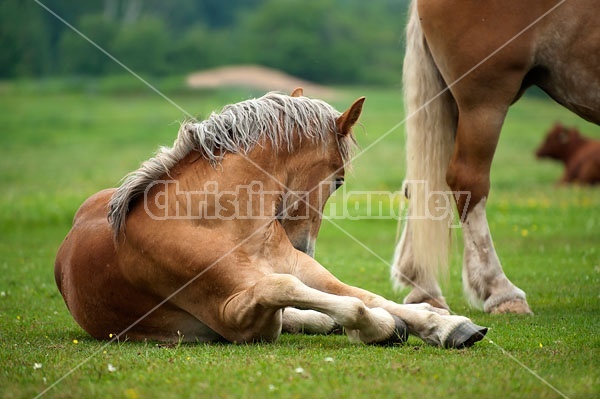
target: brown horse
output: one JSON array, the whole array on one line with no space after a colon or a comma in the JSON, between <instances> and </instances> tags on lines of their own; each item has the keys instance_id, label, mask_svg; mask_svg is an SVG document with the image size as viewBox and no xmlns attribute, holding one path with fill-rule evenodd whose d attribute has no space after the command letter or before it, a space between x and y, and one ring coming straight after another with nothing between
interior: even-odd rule
<instances>
[{"instance_id":1,"label":"brown horse","mask_svg":"<svg viewBox=\"0 0 600 399\"><path fill-rule=\"evenodd\" d=\"M548 158L557 160L563 163L565 167L565 171L559 181L560 184L567 184L571 183L585 185L589 185L600 184L600 141L583 136L576 128L568 128L557 122L550 130L542 143L536 151L537 158Z\"/></svg>"},{"instance_id":2,"label":"brown horse","mask_svg":"<svg viewBox=\"0 0 600 399\"><path fill-rule=\"evenodd\" d=\"M407 30L407 47L404 66L404 79L407 113L407 191L410 198L410 213L397 249L392 274L394 280L413 287L405 299L406 303L428 302L436 306L448 308L437 281L438 270L447 268L450 239L449 226L454 225L452 203L454 197L462 223L464 240L463 279L464 289L474 304L482 304L485 312L531 313L524 292L511 283L504 273L492 242L485 211L490 185L490 167L508 107L517 100L528 86L537 85L559 103L591 122L600 123L600 9L596 0L512 0L458 1L413 0Z\"/></svg>"},{"instance_id":3,"label":"brown horse","mask_svg":"<svg viewBox=\"0 0 600 399\"><path fill-rule=\"evenodd\" d=\"M282 331L330 332L335 326L342 326L353 341L368 343L404 342L409 332L434 345L461 348L482 339L487 329L475 325L466 318L435 309L429 305L400 305L364 290L343 284L312 258L323 207L330 194L343 182L344 168L355 142L351 129L361 113L364 98L357 99L342 115L324 102L303 97L298 89L293 96L270 93L261 98L230 105L201 123L191 122L184 123L172 148L164 148L127 177L119 188L101 191L85 201L75 216L73 226L58 252L55 268L56 281L70 312L83 329L97 339L124 338L139 340L229 341L239 343L275 340Z\"/></svg>"}]
</instances>

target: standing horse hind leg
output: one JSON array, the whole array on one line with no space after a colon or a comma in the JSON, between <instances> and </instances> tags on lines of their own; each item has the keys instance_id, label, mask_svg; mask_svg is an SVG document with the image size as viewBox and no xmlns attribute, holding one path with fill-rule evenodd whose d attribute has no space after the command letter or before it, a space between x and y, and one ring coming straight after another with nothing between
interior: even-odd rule
<instances>
[{"instance_id":1,"label":"standing horse hind leg","mask_svg":"<svg viewBox=\"0 0 600 399\"><path fill-rule=\"evenodd\" d=\"M493 313L531 313L523 291L510 282L504 272L494 247L486 216L485 208L490 186L490 173L491 163L508 105L481 105L467 110L461 109L459 103L459 119L454 154L447 171L447 180L453 192L469 192L470 196L457 197L457 207L463 223L464 254L463 259L463 284L465 292L473 304L483 303L483 311Z\"/></svg>"},{"instance_id":2,"label":"standing horse hind leg","mask_svg":"<svg viewBox=\"0 0 600 399\"><path fill-rule=\"evenodd\" d=\"M501 11L507 11L500 3L487 6L474 3L464 4L460 7L444 2L424 0L412 3L407 33L407 47L404 70L407 111L412 117L407 122L407 149L408 157L407 178L433 182L432 190L444 192L448 187L454 194L463 226L463 237L465 244L463 264L463 284L466 292L474 302L482 302L485 312L530 313L524 293L510 282L503 271L493 245L485 213L486 200L489 192L490 167L508 106L518 98L524 86L524 80L533 66L532 47L527 39L533 33L521 31L530 21L525 13L504 17ZM410 223L412 234L412 250L416 259L412 268L423 269L430 277L437 264L446 265L446 251L434 251L445 246L449 226L431 223ZM483 23L479 23L483 11L491 16ZM447 24L448 20L456 20L457 24ZM429 231L437 232L436 236L429 236ZM422 204L425 197L418 194ZM445 176L439 176L438 171L444 172Z\"/></svg>"},{"instance_id":3,"label":"standing horse hind leg","mask_svg":"<svg viewBox=\"0 0 600 399\"><path fill-rule=\"evenodd\" d=\"M423 303L427 303L437 308L449 310L450 309L446 302L435 276L427 269L417 267L413 252L413 241L410 220L407 220L400 240L395 251L392 272L392 280L401 284L412 287L412 291L404 298L404 303L408 304Z\"/></svg>"}]
</instances>

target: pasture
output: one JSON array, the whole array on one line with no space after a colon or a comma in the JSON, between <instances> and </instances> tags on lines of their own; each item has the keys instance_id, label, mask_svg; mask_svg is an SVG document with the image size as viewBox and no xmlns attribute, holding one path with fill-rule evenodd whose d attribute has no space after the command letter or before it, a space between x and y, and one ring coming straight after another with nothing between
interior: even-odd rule
<instances>
[{"instance_id":1,"label":"pasture","mask_svg":"<svg viewBox=\"0 0 600 399\"><path fill-rule=\"evenodd\" d=\"M412 337L406 345L383 348L350 344L345 336L282 336L277 343L249 345L199 344L162 345L122 341L108 345L90 338L71 318L55 285L53 273L54 256L80 203L95 191L118 184L120 179L152 155L159 145L171 145L185 114L141 85L129 83L129 90L113 90L109 84L84 85L71 90L51 85L3 84L0 88L0 144L0 238L0 396L6 398L34 397L56 383L43 398L99 397L160 398L206 397L367 398L417 397L478 398L496 397L525 398L591 398L600 395L600 189L555 186L563 168L559 163L536 161L534 151L550 125L557 121L578 126L582 133L599 139L600 130L544 98L527 96L511 109L501 137L492 172L492 190L487 214L497 250L509 279L526 291L534 316L487 315L466 305L460 284L461 240L454 240L456 249L444 292L453 311L491 328L485 340L466 350L446 350L427 346ZM368 97L356 135L365 152L357 158L344 188L349 191L399 191L404 174L403 130L401 126L370 147L403 119L400 87L385 89L346 87L330 103L343 110L359 95ZM338 218L323 222L317 245L316 258L342 280L401 302L405 293L394 291L389 279L389 267L395 244L397 221L393 219ZM183 109L201 118L227 104L264 93L236 90L191 92L169 82L165 93ZM367 200L352 202L358 215L367 213ZM341 208L344 197L339 193L329 204Z\"/></svg>"}]
</instances>

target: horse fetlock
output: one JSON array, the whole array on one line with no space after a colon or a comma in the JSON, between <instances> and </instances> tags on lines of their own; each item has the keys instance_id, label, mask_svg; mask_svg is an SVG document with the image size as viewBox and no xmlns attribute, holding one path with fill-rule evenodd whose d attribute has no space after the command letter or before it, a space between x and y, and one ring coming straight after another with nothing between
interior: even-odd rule
<instances>
[{"instance_id":1,"label":"horse fetlock","mask_svg":"<svg viewBox=\"0 0 600 399\"><path fill-rule=\"evenodd\" d=\"M360 317L356 324L360 341L364 343L373 343L385 341L392 338L397 325L401 330L405 329L405 324L400 320L397 322L393 316L389 312L382 308L370 308L364 307L365 313L363 313L364 317Z\"/></svg>"},{"instance_id":2,"label":"horse fetlock","mask_svg":"<svg viewBox=\"0 0 600 399\"><path fill-rule=\"evenodd\" d=\"M519 314L534 315L525 299L514 299L505 301L493 307L484 310L489 313L496 314L508 313Z\"/></svg>"},{"instance_id":3,"label":"horse fetlock","mask_svg":"<svg viewBox=\"0 0 600 399\"><path fill-rule=\"evenodd\" d=\"M528 314L533 314L527 302L525 293L520 289L511 284L507 289L501 292L493 294L485 300L483 308L486 313L498 314L503 313Z\"/></svg>"},{"instance_id":4,"label":"horse fetlock","mask_svg":"<svg viewBox=\"0 0 600 399\"><path fill-rule=\"evenodd\" d=\"M350 342L354 344L358 344L365 343L361 340L360 331L357 329L343 328Z\"/></svg>"},{"instance_id":5,"label":"horse fetlock","mask_svg":"<svg viewBox=\"0 0 600 399\"><path fill-rule=\"evenodd\" d=\"M394 329L391 335L386 340L374 342L375 345L384 346L399 345L404 344L408 340L409 332L407 324L398 316L392 315L395 323Z\"/></svg>"}]
</instances>

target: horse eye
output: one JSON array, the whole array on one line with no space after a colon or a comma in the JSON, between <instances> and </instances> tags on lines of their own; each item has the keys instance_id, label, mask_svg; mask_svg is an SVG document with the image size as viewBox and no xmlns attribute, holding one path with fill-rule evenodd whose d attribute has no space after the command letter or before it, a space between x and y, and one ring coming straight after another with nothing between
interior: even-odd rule
<instances>
[{"instance_id":1,"label":"horse eye","mask_svg":"<svg viewBox=\"0 0 600 399\"><path fill-rule=\"evenodd\" d=\"M344 184L344 178L336 178L335 181L335 189L337 189Z\"/></svg>"}]
</instances>

